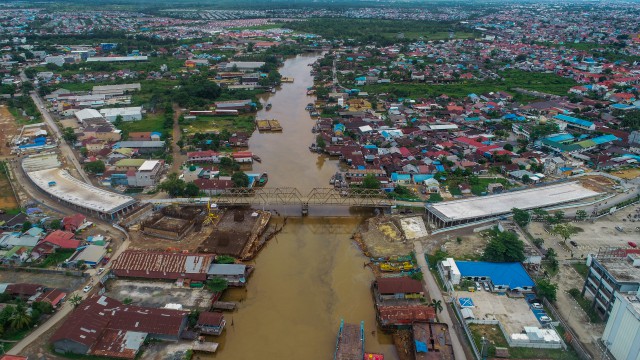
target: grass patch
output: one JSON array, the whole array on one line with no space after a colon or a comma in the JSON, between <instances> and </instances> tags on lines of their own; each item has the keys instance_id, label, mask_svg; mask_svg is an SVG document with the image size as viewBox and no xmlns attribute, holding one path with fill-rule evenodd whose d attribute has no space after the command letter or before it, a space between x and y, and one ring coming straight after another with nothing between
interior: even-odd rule
<instances>
[{"instance_id":1,"label":"grass patch","mask_svg":"<svg viewBox=\"0 0 640 360\"><path fill-rule=\"evenodd\" d=\"M244 115L242 116L227 116L205 117L197 117L195 120L185 121L181 128L186 129L188 134L211 132L219 132L225 129L231 133L239 131L251 133L255 130L255 123L254 116L250 115Z\"/></svg>"},{"instance_id":2,"label":"grass patch","mask_svg":"<svg viewBox=\"0 0 640 360\"><path fill-rule=\"evenodd\" d=\"M568 291L569 295L575 299L578 304L584 311L587 315L592 323L602 323L602 320L595 309L592 306L592 301L589 300L582 296L580 290L573 288Z\"/></svg>"},{"instance_id":3,"label":"grass patch","mask_svg":"<svg viewBox=\"0 0 640 360\"><path fill-rule=\"evenodd\" d=\"M531 348L509 347L507 342L498 325L469 324L472 334L473 339L479 351L482 349L482 337L488 340L488 357L495 357L496 347L503 347L508 348L509 352L510 358L523 359L579 359L577 355L573 350L565 351L561 349L539 349Z\"/></svg>"},{"instance_id":4,"label":"grass patch","mask_svg":"<svg viewBox=\"0 0 640 360\"><path fill-rule=\"evenodd\" d=\"M402 32L405 39L418 39L421 37L426 41L433 41L455 39L475 39L475 34L471 32L454 32L452 37L450 37L450 33L446 31L432 32L422 32L410 31L408 32ZM381 36L389 39L393 39L398 38L398 33L380 33Z\"/></svg>"},{"instance_id":5,"label":"grass patch","mask_svg":"<svg viewBox=\"0 0 640 360\"><path fill-rule=\"evenodd\" d=\"M373 94L384 93L391 93L398 97L434 97L444 94L456 98L463 98L472 93L481 94L493 91L510 91L513 93L513 88L520 88L558 95L566 95L568 90L577 83L573 80L550 73L545 73L527 72L516 70L509 70L497 73L504 78L501 80L467 81L454 84L438 85L407 83L385 84L378 84L362 86L362 90ZM532 100L532 97L521 97L520 99Z\"/></svg>"},{"instance_id":6,"label":"grass patch","mask_svg":"<svg viewBox=\"0 0 640 360\"><path fill-rule=\"evenodd\" d=\"M146 113L142 120L136 121L123 122L119 128L125 133L136 132L162 132L164 131L163 127L164 119L162 111L157 113L152 114Z\"/></svg>"},{"instance_id":7,"label":"grass patch","mask_svg":"<svg viewBox=\"0 0 640 360\"><path fill-rule=\"evenodd\" d=\"M41 263L36 267L42 268L46 268L54 266L59 264L63 262L67 259L71 257L75 251L70 249L68 250L56 250L56 252L50 255Z\"/></svg>"},{"instance_id":8,"label":"grass patch","mask_svg":"<svg viewBox=\"0 0 640 360\"><path fill-rule=\"evenodd\" d=\"M574 263L571 265L585 280L587 276L589 271L589 267L586 264L582 263Z\"/></svg>"},{"instance_id":9,"label":"grass patch","mask_svg":"<svg viewBox=\"0 0 640 360\"><path fill-rule=\"evenodd\" d=\"M286 28L287 27L280 23L275 23L277 24L268 24L252 26L231 28L228 30L265 30L282 28Z\"/></svg>"}]
</instances>

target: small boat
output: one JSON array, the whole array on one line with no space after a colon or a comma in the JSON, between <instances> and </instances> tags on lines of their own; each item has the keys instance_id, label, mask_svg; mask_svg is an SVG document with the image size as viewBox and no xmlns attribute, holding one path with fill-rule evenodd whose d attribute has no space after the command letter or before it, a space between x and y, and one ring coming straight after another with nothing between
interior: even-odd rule
<instances>
[{"instance_id":1,"label":"small boat","mask_svg":"<svg viewBox=\"0 0 640 360\"><path fill-rule=\"evenodd\" d=\"M364 360L384 360L384 356L383 354L373 353L365 353L364 358Z\"/></svg>"},{"instance_id":2,"label":"small boat","mask_svg":"<svg viewBox=\"0 0 640 360\"><path fill-rule=\"evenodd\" d=\"M314 111L315 112L311 112L310 115L312 117L319 117L320 115L319 113Z\"/></svg>"},{"instance_id":3,"label":"small boat","mask_svg":"<svg viewBox=\"0 0 640 360\"><path fill-rule=\"evenodd\" d=\"M263 172L256 182L255 186L261 187L265 186L268 181L268 176L266 172L264 174Z\"/></svg>"},{"instance_id":4,"label":"small boat","mask_svg":"<svg viewBox=\"0 0 640 360\"><path fill-rule=\"evenodd\" d=\"M314 109L314 105L313 103L309 103L305 108L305 110L310 111Z\"/></svg>"},{"instance_id":5,"label":"small boat","mask_svg":"<svg viewBox=\"0 0 640 360\"><path fill-rule=\"evenodd\" d=\"M261 163L261 158L258 156L254 154L253 153L252 158L253 160L259 163Z\"/></svg>"},{"instance_id":6,"label":"small boat","mask_svg":"<svg viewBox=\"0 0 640 360\"><path fill-rule=\"evenodd\" d=\"M266 106L266 110L270 110L272 108L272 104L270 103L269 102Z\"/></svg>"}]
</instances>

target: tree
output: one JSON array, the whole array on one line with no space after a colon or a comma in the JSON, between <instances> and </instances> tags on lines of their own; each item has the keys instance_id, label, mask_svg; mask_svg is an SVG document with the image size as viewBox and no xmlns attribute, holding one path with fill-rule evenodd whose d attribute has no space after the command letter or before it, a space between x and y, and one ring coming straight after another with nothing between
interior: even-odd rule
<instances>
[{"instance_id":1,"label":"tree","mask_svg":"<svg viewBox=\"0 0 640 360\"><path fill-rule=\"evenodd\" d=\"M578 228L570 224L557 224L552 228L551 233L557 235L558 235L563 238L563 240L566 244L566 241L570 239L574 234L578 233Z\"/></svg>"},{"instance_id":2,"label":"tree","mask_svg":"<svg viewBox=\"0 0 640 360\"><path fill-rule=\"evenodd\" d=\"M526 227L529 223L531 219L531 217L528 211L519 209L517 208L512 208L513 216L513 220L521 227Z\"/></svg>"},{"instance_id":3,"label":"tree","mask_svg":"<svg viewBox=\"0 0 640 360\"><path fill-rule=\"evenodd\" d=\"M60 219L53 219L49 225L49 228L53 230L56 230L61 229L62 225L62 223Z\"/></svg>"},{"instance_id":4,"label":"tree","mask_svg":"<svg viewBox=\"0 0 640 360\"><path fill-rule=\"evenodd\" d=\"M104 162L100 160L95 160L97 161L90 162L84 165L84 169L88 172L94 174L100 174L104 172L106 168Z\"/></svg>"},{"instance_id":5,"label":"tree","mask_svg":"<svg viewBox=\"0 0 640 360\"><path fill-rule=\"evenodd\" d=\"M113 123L113 125L117 128L118 128L122 125L123 121L123 116L121 115L117 115Z\"/></svg>"},{"instance_id":6,"label":"tree","mask_svg":"<svg viewBox=\"0 0 640 360\"><path fill-rule=\"evenodd\" d=\"M166 192L172 197L183 196L186 186L185 182L179 178L177 173L170 173L167 177L167 179L158 185L158 190Z\"/></svg>"},{"instance_id":7,"label":"tree","mask_svg":"<svg viewBox=\"0 0 640 360\"><path fill-rule=\"evenodd\" d=\"M25 221L22 225L22 232L25 232L29 230L34 225L31 222L27 221Z\"/></svg>"},{"instance_id":8,"label":"tree","mask_svg":"<svg viewBox=\"0 0 640 360\"><path fill-rule=\"evenodd\" d=\"M557 285L552 283L547 279L540 279L536 284L537 294L542 297L546 298L550 301L556 301L557 297Z\"/></svg>"},{"instance_id":9,"label":"tree","mask_svg":"<svg viewBox=\"0 0 640 360\"><path fill-rule=\"evenodd\" d=\"M27 308L22 304L16 305L16 310L10 319L10 324L12 329L17 330L21 330L27 327L31 324L31 316L27 312Z\"/></svg>"},{"instance_id":10,"label":"tree","mask_svg":"<svg viewBox=\"0 0 640 360\"><path fill-rule=\"evenodd\" d=\"M523 183L527 184L530 183L531 179L529 175L526 174L522 176L522 179Z\"/></svg>"},{"instance_id":11,"label":"tree","mask_svg":"<svg viewBox=\"0 0 640 360\"><path fill-rule=\"evenodd\" d=\"M218 277L214 277L213 279L207 280L206 285L209 290L215 293L219 293L222 292L227 289L228 285L228 284L227 280Z\"/></svg>"},{"instance_id":12,"label":"tree","mask_svg":"<svg viewBox=\"0 0 640 360\"><path fill-rule=\"evenodd\" d=\"M318 135L316 138L316 143L318 148L323 149L326 147L326 143L324 139L321 135Z\"/></svg>"},{"instance_id":13,"label":"tree","mask_svg":"<svg viewBox=\"0 0 640 360\"><path fill-rule=\"evenodd\" d=\"M548 212L542 209L534 209L533 212L537 220L541 220L548 216Z\"/></svg>"},{"instance_id":14,"label":"tree","mask_svg":"<svg viewBox=\"0 0 640 360\"><path fill-rule=\"evenodd\" d=\"M188 183L185 185L184 194L185 196L190 197L194 197L199 195L200 193L200 189L193 183Z\"/></svg>"},{"instance_id":15,"label":"tree","mask_svg":"<svg viewBox=\"0 0 640 360\"><path fill-rule=\"evenodd\" d=\"M586 211L581 209L576 211L576 220L580 221L584 221L587 217L588 215Z\"/></svg>"},{"instance_id":16,"label":"tree","mask_svg":"<svg viewBox=\"0 0 640 360\"><path fill-rule=\"evenodd\" d=\"M215 263L222 264L234 264L236 260L234 257L226 255L220 255L215 257Z\"/></svg>"},{"instance_id":17,"label":"tree","mask_svg":"<svg viewBox=\"0 0 640 360\"><path fill-rule=\"evenodd\" d=\"M503 146L503 149L509 151L513 151L513 149L514 149L512 144L508 143Z\"/></svg>"},{"instance_id":18,"label":"tree","mask_svg":"<svg viewBox=\"0 0 640 360\"><path fill-rule=\"evenodd\" d=\"M248 187L249 185L249 178L247 174L241 171L239 171L234 173L231 177L231 179L234 185L234 187Z\"/></svg>"},{"instance_id":19,"label":"tree","mask_svg":"<svg viewBox=\"0 0 640 360\"><path fill-rule=\"evenodd\" d=\"M75 307L77 307L82 301L83 300L81 296L77 294L75 294L69 298L69 302Z\"/></svg>"},{"instance_id":20,"label":"tree","mask_svg":"<svg viewBox=\"0 0 640 360\"><path fill-rule=\"evenodd\" d=\"M64 140L70 143L74 143L77 139L77 135L75 133L74 129L70 127L65 127L63 130L62 136Z\"/></svg>"},{"instance_id":21,"label":"tree","mask_svg":"<svg viewBox=\"0 0 640 360\"><path fill-rule=\"evenodd\" d=\"M431 307L433 307L436 312L436 313L440 313L443 311L443 307L442 302L441 300L432 299L431 303L428 305Z\"/></svg>"},{"instance_id":22,"label":"tree","mask_svg":"<svg viewBox=\"0 0 640 360\"><path fill-rule=\"evenodd\" d=\"M565 214L564 212L559 210L559 211L554 212L554 217L556 221L556 222L560 222L564 220Z\"/></svg>"},{"instance_id":23,"label":"tree","mask_svg":"<svg viewBox=\"0 0 640 360\"><path fill-rule=\"evenodd\" d=\"M515 233L507 231L500 232L496 227L491 232L491 239L485 249L483 256L483 260L493 262L520 262L525 259L524 250L524 244Z\"/></svg>"},{"instance_id":24,"label":"tree","mask_svg":"<svg viewBox=\"0 0 640 360\"><path fill-rule=\"evenodd\" d=\"M432 193L429 198L427 202L434 203L443 201L443 197L438 193Z\"/></svg>"},{"instance_id":25,"label":"tree","mask_svg":"<svg viewBox=\"0 0 640 360\"><path fill-rule=\"evenodd\" d=\"M369 174L364 177L362 184L363 188L368 189L380 189L381 184L379 180L373 174Z\"/></svg>"}]
</instances>

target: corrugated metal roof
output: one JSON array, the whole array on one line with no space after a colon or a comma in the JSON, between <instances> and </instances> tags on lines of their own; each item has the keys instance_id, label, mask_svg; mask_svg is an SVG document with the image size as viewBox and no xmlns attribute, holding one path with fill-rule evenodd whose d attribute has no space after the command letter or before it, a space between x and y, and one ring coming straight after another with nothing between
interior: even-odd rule
<instances>
[{"instance_id":1,"label":"corrugated metal roof","mask_svg":"<svg viewBox=\"0 0 640 360\"><path fill-rule=\"evenodd\" d=\"M114 262L112 269L117 276L153 278L164 279L176 279L180 277L187 277L192 278L194 274L200 275L204 279L206 275L213 258L213 255L201 255L159 252L128 250L120 255Z\"/></svg>"}]
</instances>

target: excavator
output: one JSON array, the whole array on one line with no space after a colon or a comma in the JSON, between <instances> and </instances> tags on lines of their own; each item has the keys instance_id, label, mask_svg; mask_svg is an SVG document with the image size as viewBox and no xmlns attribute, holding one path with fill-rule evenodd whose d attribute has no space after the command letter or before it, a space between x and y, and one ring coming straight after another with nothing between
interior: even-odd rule
<instances>
[{"instance_id":1,"label":"excavator","mask_svg":"<svg viewBox=\"0 0 640 360\"><path fill-rule=\"evenodd\" d=\"M218 217L219 217L217 204L211 202L211 198L207 204L207 213L206 217L203 222L204 225L208 225L213 224Z\"/></svg>"}]
</instances>

